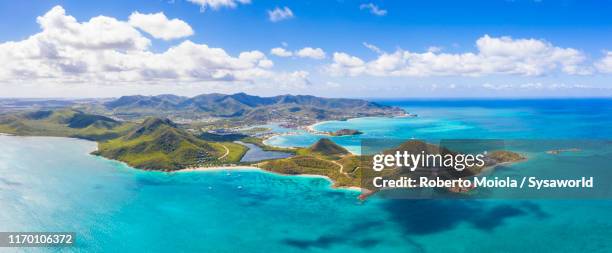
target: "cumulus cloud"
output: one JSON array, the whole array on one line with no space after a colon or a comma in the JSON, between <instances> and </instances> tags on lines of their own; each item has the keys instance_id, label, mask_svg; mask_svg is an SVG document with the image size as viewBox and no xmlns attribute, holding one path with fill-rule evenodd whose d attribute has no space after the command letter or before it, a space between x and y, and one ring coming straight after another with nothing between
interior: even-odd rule
<instances>
[{"instance_id":1,"label":"cumulus cloud","mask_svg":"<svg viewBox=\"0 0 612 253\"><path fill-rule=\"evenodd\" d=\"M333 63L327 67L329 72L335 75L349 75L353 76L360 75L385 76L478 76L492 74L511 74L527 76L541 76L557 70L569 74L591 74L591 68L584 65L585 58L584 54L574 48L563 48L557 47L545 41L534 39L513 39L509 37L491 37L486 35L476 40L477 53L470 52L458 54L443 53L430 51L422 53L412 52L400 49L392 53L382 53L374 60L367 62L345 53L334 53Z\"/></svg>"},{"instance_id":2,"label":"cumulus cloud","mask_svg":"<svg viewBox=\"0 0 612 253\"><path fill-rule=\"evenodd\" d=\"M325 53L323 49L319 48L317 48L305 47L295 52L295 55L299 57L305 58L320 59L324 59L326 54Z\"/></svg>"},{"instance_id":3,"label":"cumulus cloud","mask_svg":"<svg viewBox=\"0 0 612 253\"><path fill-rule=\"evenodd\" d=\"M304 58L319 59L317 60L323 59L327 56L324 50L320 48L305 47L299 50L297 50L293 52L280 47L277 47L270 50L270 54L281 57L289 57L294 56L302 58Z\"/></svg>"},{"instance_id":4,"label":"cumulus cloud","mask_svg":"<svg viewBox=\"0 0 612 253\"><path fill-rule=\"evenodd\" d=\"M169 40L186 37L194 34L190 25L179 19L168 19L163 12L152 14L142 14L138 12L134 12L129 17L129 24L146 32L158 39Z\"/></svg>"},{"instance_id":5,"label":"cumulus cloud","mask_svg":"<svg viewBox=\"0 0 612 253\"><path fill-rule=\"evenodd\" d=\"M62 7L57 6L37 19L42 31L24 40L0 43L0 82L7 83L15 82L68 83L112 84L129 83L170 83L177 84L189 82L216 81L231 81L254 82L260 80L293 80L306 77L305 73L278 73L270 70L274 63L258 50L240 53L236 56L229 55L224 49L211 47L186 40L159 54L150 50L151 41L127 22L110 17L98 16L84 22L78 22L74 17L67 15Z\"/></svg>"},{"instance_id":6,"label":"cumulus cloud","mask_svg":"<svg viewBox=\"0 0 612 253\"><path fill-rule=\"evenodd\" d=\"M280 47L275 47L277 48L272 48L270 51L271 54L274 55L281 57L289 57L293 55L293 53L292 52Z\"/></svg>"},{"instance_id":7,"label":"cumulus cloud","mask_svg":"<svg viewBox=\"0 0 612 253\"><path fill-rule=\"evenodd\" d=\"M192 3L196 4L200 6L200 10L203 12L208 8L210 8L214 10L217 10L223 7L229 8L233 8L237 7L238 4L248 4L252 1L250 0L186 0Z\"/></svg>"},{"instance_id":8,"label":"cumulus cloud","mask_svg":"<svg viewBox=\"0 0 612 253\"><path fill-rule=\"evenodd\" d=\"M612 73L612 51L607 51L605 56L597 62L595 64L596 68L601 72L606 73Z\"/></svg>"},{"instance_id":9,"label":"cumulus cloud","mask_svg":"<svg viewBox=\"0 0 612 253\"><path fill-rule=\"evenodd\" d=\"M387 10L381 9L376 5L372 3L367 3L369 4L362 4L360 5L360 9L363 10L365 9L370 11L370 13L379 16L384 16L387 14Z\"/></svg>"},{"instance_id":10,"label":"cumulus cloud","mask_svg":"<svg viewBox=\"0 0 612 253\"><path fill-rule=\"evenodd\" d=\"M276 22L288 19L290 19L294 17L292 10L287 7L281 8L277 7L273 10L269 10L268 12L269 20L273 22Z\"/></svg>"}]
</instances>

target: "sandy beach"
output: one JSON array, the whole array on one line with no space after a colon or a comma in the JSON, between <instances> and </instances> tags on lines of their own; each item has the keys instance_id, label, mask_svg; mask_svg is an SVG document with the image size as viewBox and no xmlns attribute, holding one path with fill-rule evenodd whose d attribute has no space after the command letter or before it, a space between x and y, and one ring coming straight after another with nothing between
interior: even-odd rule
<instances>
[{"instance_id":1,"label":"sandy beach","mask_svg":"<svg viewBox=\"0 0 612 253\"><path fill-rule=\"evenodd\" d=\"M335 189L343 189L362 192L369 192L369 190L358 187L353 186L349 187L334 187L334 181L330 178L326 176L313 174L298 174L294 175L277 173L270 171L264 170L260 168L252 166L229 166L227 167L217 166L214 167L206 167L188 168L175 171L172 173L190 172L194 172L198 171L203 172L224 171L231 170L235 171L246 170L246 171L250 170L254 170L266 173L269 173L284 176L294 176L314 178L321 178L329 181L332 183L331 187Z\"/></svg>"},{"instance_id":2,"label":"sandy beach","mask_svg":"<svg viewBox=\"0 0 612 253\"><path fill-rule=\"evenodd\" d=\"M203 171L214 171L235 170L261 170L260 168L251 166L225 166L227 167L220 166L217 166L213 167L203 167L189 168L181 169L173 172L184 172Z\"/></svg>"},{"instance_id":3,"label":"sandy beach","mask_svg":"<svg viewBox=\"0 0 612 253\"><path fill-rule=\"evenodd\" d=\"M306 129L313 132L321 132L315 129L316 126L321 124L327 121L322 121L320 122L319 122L306 126Z\"/></svg>"}]
</instances>

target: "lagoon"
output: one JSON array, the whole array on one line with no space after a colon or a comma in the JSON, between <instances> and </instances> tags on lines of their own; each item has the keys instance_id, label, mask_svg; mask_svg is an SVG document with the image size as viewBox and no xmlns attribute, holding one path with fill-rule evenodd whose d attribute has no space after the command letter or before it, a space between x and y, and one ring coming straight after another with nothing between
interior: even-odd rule
<instances>
[{"instance_id":1,"label":"lagoon","mask_svg":"<svg viewBox=\"0 0 612 253\"><path fill-rule=\"evenodd\" d=\"M275 159L286 158L292 156L292 154L284 152L272 151L267 151L263 150L258 146L251 143L247 143L236 141L238 143L247 147L248 149L247 151L241 159L240 162L255 162L264 160Z\"/></svg>"}]
</instances>

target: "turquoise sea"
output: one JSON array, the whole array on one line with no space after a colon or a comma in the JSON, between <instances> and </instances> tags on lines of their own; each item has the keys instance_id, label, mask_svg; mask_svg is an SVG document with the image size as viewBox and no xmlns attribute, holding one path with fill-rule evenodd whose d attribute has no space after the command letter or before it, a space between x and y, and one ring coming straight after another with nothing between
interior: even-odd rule
<instances>
[{"instance_id":1,"label":"turquoise sea","mask_svg":"<svg viewBox=\"0 0 612 253\"><path fill-rule=\"evenodd\" d=\"M255 171L229 171L165 173L134 170L118 162L88 155L96 147L94 142L65 138L0 136L0 231L73 231L77 233L77 248L26 249L33 252L473 252L612 252L612 200L404 200L373 197L364 202L358 201L356 191L331 189L328 181L322 178L283 176ZM612 135L612 100L596 99L568 99L564 100L382 100L378 102L403 107L410 112L418 114L418 118L366 118L324 123L317 126L317 130L336 130L342 128L354 128L364 132L363 136L333 137L335 141L359 153L359 138L417 138L421 139L468 138L541 139L541 145L509 145L530 157L528 161L507 166L494 171L500 175L528 171L541 175L562 171L577 171L586 166L598 168L597 173L609 173ZM549 139L594 140L601 146L590 146L579 153L551 156L543 154ZM309 145L321 137L303 133L273 138L269 143L281 146ZM0 251L20 252L24 249L0 249Z\"/></svg>"}]
</instances>

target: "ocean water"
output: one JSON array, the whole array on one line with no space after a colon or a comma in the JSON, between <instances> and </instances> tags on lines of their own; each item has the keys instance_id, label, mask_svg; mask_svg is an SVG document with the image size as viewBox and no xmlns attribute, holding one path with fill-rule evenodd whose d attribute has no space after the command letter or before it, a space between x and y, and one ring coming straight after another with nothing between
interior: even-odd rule
<instances>
[{"instance_id":1,"label":"ocean water","mask_svg":"<svg viewBox=\"0 0 612 253\"><path fill-rule=\"evenodd\" d=\"M26 249L34 252L385 252L612 252L612 200L402 200L373 197L364 202L357 200L358 192L330 188L330 182L322 178L278 175L249 170L233 171L166 173L134 170L121 163L89 155L96 146L93 142L65 138L0 136L0 231L73 231L77 233L77 246L73 248ZM368 118L320 124L317 129L357 128L365 133L360 137L451 138L583 139L602 141L602 149L593 148L577 154L569 154L553 157L540 154L547 146L512 146L528 154L528 161L507 166L494 171L503 175L522 170L543 174L594 165L604 171L612 168L608 163L611 145L605 145L611 137L612 102L607 100L499 101L380 101L404 107L420 117L388 119ZM296 134L271 141L290 146L306 145L317 137ZM359 147L357 136L333 138L346 147ZM20 252L24 249L1 249L0 251Z\"/></svg>"},{"instance_id":2,"label":"ocean water","mask_svg":"<svg viewBox=\"0 0 612 253\"><path fill-rule=\"evenodd\" d=\"M346 121L330 121L315 125L315 129L321 131L333 131L345 128L357 129L365 133L361 135L353 136L327 137L346 147L352 152L360 153L360 138L441 139L472 138L477 139L489 138L496 139L612 139L612 99L567 99L537 100L412 100L408 101L384 100L376 101L380 103L400 107L419 116L415 118L380 118L376 117L351 119ZM296 146L308 146L325 136L303 133L297 135L282 135L271 138L266 143L271 145L283 147Z\"/></svg>"}]
</instances>

